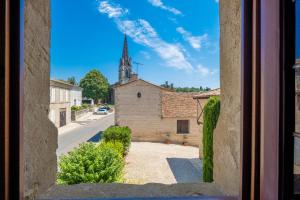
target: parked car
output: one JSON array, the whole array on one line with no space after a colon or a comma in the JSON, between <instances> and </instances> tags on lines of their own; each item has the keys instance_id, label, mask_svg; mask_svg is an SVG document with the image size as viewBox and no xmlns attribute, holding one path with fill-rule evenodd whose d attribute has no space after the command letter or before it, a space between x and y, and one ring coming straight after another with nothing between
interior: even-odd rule
<instances>
[{"instance_id":1,"label":"parked car","mask_svg":"<svg viewBox=\"0 0 300 200\"><path fill-rule=\"evenodd\" d=\"M104 108L100 108L94 112L94 114L101 115L107 115L108 114L108 110Z\"/></svg>"},{"instance_id":2,"label":"parked car","mask_svg":"<svg viewBox=\"0 0 300 200\"><path fill-rule=\"evenodd\" d=\"M103 106L100 108L106 109L108 112L111 108L108 106Z\"/></svg>"}]
</instances>

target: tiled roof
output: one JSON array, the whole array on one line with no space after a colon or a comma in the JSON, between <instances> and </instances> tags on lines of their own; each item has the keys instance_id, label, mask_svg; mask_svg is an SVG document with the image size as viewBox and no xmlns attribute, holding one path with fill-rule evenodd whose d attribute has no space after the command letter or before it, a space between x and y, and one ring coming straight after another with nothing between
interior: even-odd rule
<instances>
[{"instance_id":1,"label":"tiled roof","mask_svg":"<svg viewBox=\"0 0 300 200\"><path fill-rule=\"evenodd\" d=\"M197 117L197 108L198 104L196 99L198 98L202 100L201 101L205 102L210 96L219 96L220 94L220 89L216 89L207 92L195 93L191 93L169 92L163 92L162 95L162 116L168 118L192 118Z\"/></svg>"},{"instance_id":2,"label":"tiled roof","mask_svg":"<svg viewBox=\"0 0 300 200\"><path fill-rule=\"evenodd\" d=\"M199 93L193 96L194 99L206 99L212 96L220 96L220 88L212 90L205 92Z\"/></svg>"},{"instance_id":3,"label":"tiled roof","mask_svg":"<svg viewBox=\"0 0 300 200\"><path fill-rule=\"evenodd\" d=\"M197 101L192 97L196 95L196 93L189 93L169 92L163 92L162 95L162 116L165 117L177 117L184 118L197 117Z\"/></svg>"}]
</instances>

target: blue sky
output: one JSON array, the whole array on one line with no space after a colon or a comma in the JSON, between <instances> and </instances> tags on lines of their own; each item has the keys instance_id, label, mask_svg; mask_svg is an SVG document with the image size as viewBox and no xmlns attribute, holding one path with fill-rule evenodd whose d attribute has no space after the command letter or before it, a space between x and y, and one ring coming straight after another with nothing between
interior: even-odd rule
<instances>
[{"instance_id":1,"label":"blue sky","mask_svg":"<svg viewBox=\"0 0 300 200\"><path fill-rule=\"evenodd\" d=\"M118 79L118 68L125 32L128 36L129 53L133 60L145 64L139 68L139 77L156 84L161 84L168 81L177 87L190 86L207 86L213 88L219 87L220 66L219 61L219 6L217 0L191 0L187 1L179 0L74 0L52 0L51 11L52 18L51 31L51 79L66 79L71 76L75 76L78 81L91 69L98 69L107 77L110 83L115 83ZM132 67L136 71L136 64Z\"/></svg>"}]
</instances>

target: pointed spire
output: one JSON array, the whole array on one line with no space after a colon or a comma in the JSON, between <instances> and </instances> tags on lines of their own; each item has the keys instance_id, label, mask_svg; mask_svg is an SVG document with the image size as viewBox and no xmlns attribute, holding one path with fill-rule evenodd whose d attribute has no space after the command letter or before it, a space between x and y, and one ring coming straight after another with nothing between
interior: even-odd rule
<instances>
[{"instance_id":1,"label":"pointed spire","mask_svg":"<svg viewBox=\"0 0 300 200\"><path fill-rule=\"evenodd\" d=\"M128 52L127 36L125 33L124 36L124 42L122 56L122 60L123 58L125 62L126 61L129 59Z\"/></svg>"}]
</instances>

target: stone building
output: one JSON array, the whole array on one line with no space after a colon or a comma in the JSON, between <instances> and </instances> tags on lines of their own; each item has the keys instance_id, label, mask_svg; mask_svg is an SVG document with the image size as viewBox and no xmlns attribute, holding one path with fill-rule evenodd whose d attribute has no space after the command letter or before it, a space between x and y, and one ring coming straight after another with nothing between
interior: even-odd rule
<instances>
[{"instance_id":1,"label":"stone building","mask_svg":"<svg viewBox=\"0 0 300 200\"><path fill-rule=\"evenodd\" d=\"M56 80L51 80L50 83L50 104L49 119L53 122L56 127L61 127L71 122L71 107L70 92L73 87L73 85L67 83L62 81Z\"/></svg>"},{"instance_id":2,"label":"stone building","mask_svg":"<svg viewBox=\"0 0 300 200\"><path fill-rule=\"evenodd\" d=\"M123 46L122 55L120 59L119 68L119 80L115 84L111 85L109 92L109 96L108 99L109 103L114 104L115 102L115 93L114 88L118 86L129 82L130 81L138 79L138 74L133 73L132 66L131 58L129 55L127 37L125 33L124 37L124 41Z\"/></svg>"},{"instance_id":3,"label":"stone building","mask_svg":"<svg viewBox=\"0 0 300 200\"><path fill-rule=\"evenodd\" d=\"M128 48L127 37L125 34L124 38L124 42L123 47L122 56L120 60L119 69L119 84L123 84L128 82L132 74L132 68L131 59L129 55Z\"/></svg>"},{"instance_id":4,"label":"stone building","mask_svg":"<svg viewBox=\"0 0 300 200\"><path fill-rule=\"evenodd\" d=\"M137 79L115 87L115 121L117 125L124 126L129 126L132 130L132 137L133 141L161 142L182 144L194 146L201 146L202 132L202 125L197 120L197 111L198 103L193 98L197 93L178 93L173 91L150 83L141 79ZM202 99L200 103L204 104L207 99Z\"/></svg>"},{"instance_id":5,"label":"stone building","mask_svg":"<svg viewBox=\"0 0 300 200\"><path fill-rule=\"evenodd\" d=\"M71 89L70 92L70 100L71 106L81 106L82 104L82 94L83 88L74 85Z\"/></svg>"}]
</instances>

